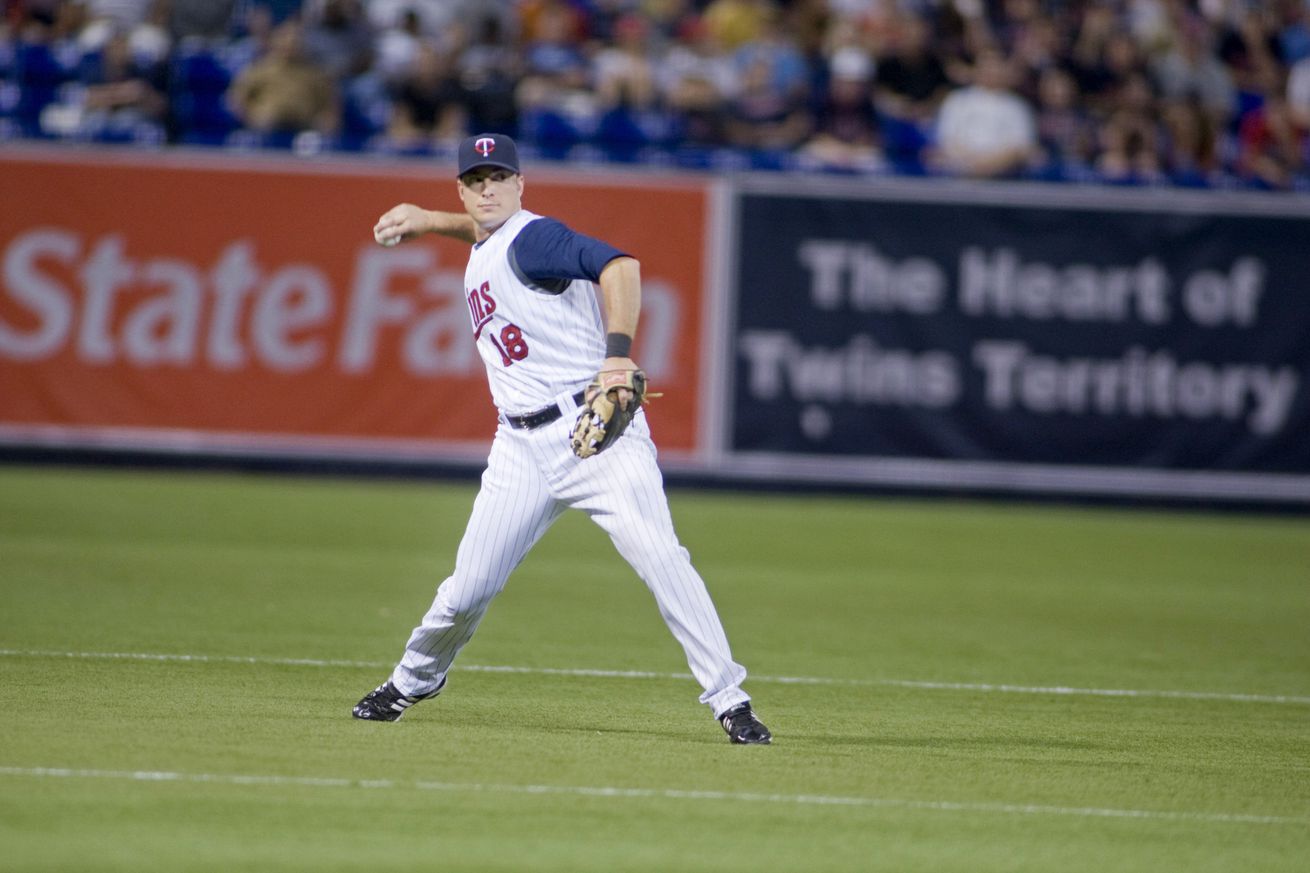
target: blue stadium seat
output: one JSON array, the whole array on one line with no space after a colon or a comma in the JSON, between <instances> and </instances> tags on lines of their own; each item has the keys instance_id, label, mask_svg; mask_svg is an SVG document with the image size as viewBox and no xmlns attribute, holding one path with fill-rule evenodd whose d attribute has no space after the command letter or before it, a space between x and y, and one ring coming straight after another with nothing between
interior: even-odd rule
<instances>
[{"instance_id":1,"label":"blue stadium seat","mask_svg":"<svg viewBox=\"0 0 1310 873\"><path fill-rule=\"evenodd\" d=\"M0 80L8 79L13 70L15 54L15 45L12 41L4 39L0 39Z\"/></svg>"},{"instance_id":2,"label":"blue stadium seat","mask_svg":"<svg viewBox=\"0 0 1310 873\"><path fill-rule=\"evenodd\" d=\"M97 143L125 145L131 145L139 147L162 147L166 142L166 131L162 125L153 122L138 119L130 121L111 121L107 123L98 123L94 120L83 127L78 136L82 140Z\"/></svg>"},{"instance_id":3,"label":"blue stadium seat","mask_svg":"<svg viewBox=\"0 0 1310 873\"><path fill-rule=\"evenodd\" d=\"M583 133L574 122L562 113L549 109L532 109L521 114L520 127L522 138L536 146L543 158L550 160L565 160L571 149L583 142L585 138Z\"/></svg>"},{"instance_id":4,"label":"blue stadium seat","mask_svg":"<svg viewBox=\"0 0 1310 873\"><path fill-rule=\"evenodd\" d=\"M623 107L616 107L605 112L600 118L592 140L604 153L607 160L624 163L645 162L648 156L660 151L674 142L675 125L670 117L663 112L633 110Z\"/></svg>"},{"instance_id":5,"label":"blue stadium seat","mask_svg":"<svg viewBox=\"0 0 1310 873\"><path fill-rule=\"evenodd\" d=\"M341 131L338 143L342 149L352 151L362 150L386 128L391 104L384 94L371 93L368 89L347 87L342 89L341 106Z\"/></svg>"},{"instance_id":6,"label":"blue stadium seat","mask_svg":"<svg viewBox=\"0 0 1310 873\"><path fill-rule=\"evenodd\" d=\"M170 101L178 137L183 143L205 145L223 145L230 134L240 126L239 120L229 110L226 101L226 93L234 75L216 54L203 48L184 46L179 48L173 62Z\"/></svg>"},{"instance_id":7,"label":"blue stadium seat","mask_svg":"<svg viewBox=\"0 0 1310 873\"><path fill-rule=\"evenodd\" d=\"M395 157L430 158L438 156L438 152L428 140L422 139L413 142L399 143L383 135L375 135L364 141L360 149L369 153L382 156ZM345 145L347 150L351 149L350 145Z\"/></svg>"},{"instance_id":8,"label":"blue stadium seat","mask_svg":"<svg viewBox=\"0 0 1310 873\"><path fill-rule=\"evenodd\" d=\"M19 89L19 98L11 115L25 136L39 137L43 136L39 123L41 112L57 99L60 86L71 78L71 73L51 47L44 44L19 42L14 51L12 78Z\"/></svg>"},{"instance_id":9,"label":"blue stadium seat","mask_svg":"<svg viewBox=\"0 0 1310 873\"><path fill-rule=\"evenodd\" d=\"M882 137L884 150L889 160L896 165L907 161L916 162L923 149L929 142L928 134L915 124L886 113L878 113L878 125Z\"/></svg>"},{"instance_id":10,"label":"blue stadium seat","mask_svg":"<svg viewBox=\"0 0 1310 873\"><path fill-rule=\"evenodd\" d=\"M17 84L7 81L0 81L0 118L10 119L15 115L22 97L21 89Z\"/></svg>"},{"instance_id":11,"label":"blue stadium seat","mask_svg":"<svg viewBox=\"0 0 1310 873\"><path fill-rule=\"evenodd\" d=\"M100 49L85 52L78 60L74 73L75 80L85 84L95 84L100 72L103 53Z\"/></svg>"},{"instance_id":12,"label":"blue stadium seat","mask_svg":"<svg viewBox=\"0 0 1310 873\"><path fill-rule=\"evenodd\" d=\"M225 148L235 151L258 150L268 149L277 150L290 150L295 143L298 133L294 131L260 131L238 128L227 135L222 144Z\"/></svg>"}]
</instances>

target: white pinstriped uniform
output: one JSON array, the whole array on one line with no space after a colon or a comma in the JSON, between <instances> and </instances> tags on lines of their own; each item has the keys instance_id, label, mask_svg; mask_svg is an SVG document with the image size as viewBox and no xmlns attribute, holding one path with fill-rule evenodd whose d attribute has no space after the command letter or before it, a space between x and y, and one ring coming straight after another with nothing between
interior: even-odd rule
<instances>
[{"instance_id":1,"label":"white pinstriped uniform","mask_svg":"<svg viewBox=\"0 0 1310 873\"><path fill-rule=\"evenodd\" d=\"M553 294L524 285L507 263L507 250L522 228L540 216L521 209L472 251L465 275L465 295L473 299L469 306L478 350L486 368L493 401L501 411L515 414L537 410L561 398L572 397L600 369L604 356L604 337L598 300L592 283L577 280L565 293ZM511 326L521 329L528 353L522 360L506 365L506 357L515 353L501 336ZM481 289L487 284L493 304L488 304Z\"/></svg>"},{"instance_id":2,"label":"white pinstriped uniform","mask_svg":"<svg viewBox=\"0 0 1310 873\"><path fill-rule=\"evenodd\" d=\"M452 574L439 587L433 604L413 633L391 680L404 695L425 695L441 687L459 650L469 641L489 605L526 554L566 508L580 508L608 533L618 550L649 588L668 627L683 647L692 673L705 691L699 698L717 715L750 698L741 688L746 670L733 660L724 630L704 584L675 534L644 411L638 413L622 437L604 452L582 461L570 449L569 438L578 411L572 396L588 383L604 359L604 331L594 285L577 279L561 294L550 294L527 285L515 275L508 262L507 249L523 227L540 216L521 210L473 250L464 279L477 345L487 369L493 399L502 413L518 415L557 404L564 414L552 423L530 430L512 428L502 417Z\"/></svg>"}]
</instances>

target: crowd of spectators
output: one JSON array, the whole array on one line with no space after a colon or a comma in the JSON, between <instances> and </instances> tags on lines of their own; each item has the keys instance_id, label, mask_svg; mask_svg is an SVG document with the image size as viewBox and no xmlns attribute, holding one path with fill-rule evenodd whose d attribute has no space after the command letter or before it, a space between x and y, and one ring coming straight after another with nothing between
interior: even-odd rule
<instances>
[{"instance_id":1,"label":"crowd of spectators","mask_svg":"<svg viewBox=\"0 0 1310 873\"><path fill-rule=\"evenodd\" d=\"M517 0L7 0L0 28L0 139L37 138L108 142L363 151L386 154L443 154L470 132L508 132L538 156L559 160L637 162L696 168L926 174L1107 183L1310 190L1310 0Z\"/></svg>"}]
</instances>

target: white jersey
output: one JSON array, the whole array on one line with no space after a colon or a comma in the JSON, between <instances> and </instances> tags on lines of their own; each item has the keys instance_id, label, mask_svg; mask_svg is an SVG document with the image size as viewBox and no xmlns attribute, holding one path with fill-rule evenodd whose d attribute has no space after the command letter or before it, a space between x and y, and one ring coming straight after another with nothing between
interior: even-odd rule
<instances>
[{"instance_id":1,"label":"white jersey","mask_svg":"<svg viewBox=\"0 0 1310 873\"><path fill-rule=\"evenodd\" d=\"M486 239L474 247L466 269L464 290L470 313L475 341L486 368L493 401L504 414L519 414L539 410L579 391L590 381L603 363L605 346L604 328L594 283L575 279L559 294L533 286L515 273L508 256L509 247L526 225L542 216L521 209Z\"/></svg>"}]
</instances>

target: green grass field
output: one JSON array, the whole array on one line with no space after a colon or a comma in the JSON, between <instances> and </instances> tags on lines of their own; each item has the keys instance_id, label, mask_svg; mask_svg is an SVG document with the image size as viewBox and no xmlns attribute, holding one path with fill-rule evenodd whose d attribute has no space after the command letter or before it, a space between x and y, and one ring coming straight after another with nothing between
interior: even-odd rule
<instances>
[{"instance_id":1,"label":"green grass field","mask_svg":"<svg viewBox=\"0 0 1310 873\"><path fill-rule=\"evenodd\" d=\"M772 747L732 747L696 698L699 691L645 589L586 518L566 515L522 565L453 671L446 693L390 726L355 721L349 707L386 674L451 563L473 494L473 485L179 473L6 467L0 479L0 871L370 870L547 871L1304 871L1310 854L1310 519L920 501L671 493L678 531L712 590L759 711L776 735Z\"/></svg>"}]
</instances>

